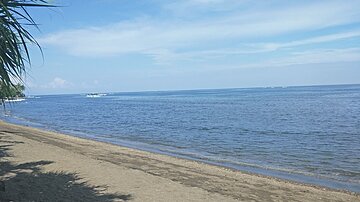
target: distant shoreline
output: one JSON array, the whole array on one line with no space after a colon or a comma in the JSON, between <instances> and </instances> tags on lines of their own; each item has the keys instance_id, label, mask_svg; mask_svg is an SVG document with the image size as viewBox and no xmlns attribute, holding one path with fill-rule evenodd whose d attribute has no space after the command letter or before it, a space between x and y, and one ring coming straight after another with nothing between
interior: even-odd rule
<instances>
[{"instance_id":1,"label":"distant shoreline","mask_svg":"<svg viewBox=\"0 0 360 202\"><path fill-rule=\"evenodd\" d=\"M37 160L46 160L56 162L45 169L79 173L87 177L96 184L111 184L115 187L124 187L128 190L133 190L132 195L142 197L141 187L135 192L131 184L127 185L126 180L117 181L111 177L120 176L122 172L135 172L151 185L152 180L163 180L165 184L157 184L165 189L168 183L181 187L175 194L186 193L192 198L200 196L187 190L196 187L202 197L226 201L239 200L267 200L271 198L286 201L298 200L303 201L325 200L334 201L356 201L360 200L360 195L352 192L328 189L323 187L295 183L270 177L246 173L193 161L171 157L166 155L156 154L109 144L41 130L7 123L0 121L0 133L2 137L2 144L13 142L20 142L12 145L11 152L13 156L5 158L11 162L25 162ZM163 193L162 197L170 197L171 193ZM110 167L115 168L108 172L102 172ZM99 167L89 165L90 161L94 163ZM98 176L91 176L89 169L94 173ZM129 175L130 178L137 178Z\"/></svg>"}]
</instances>

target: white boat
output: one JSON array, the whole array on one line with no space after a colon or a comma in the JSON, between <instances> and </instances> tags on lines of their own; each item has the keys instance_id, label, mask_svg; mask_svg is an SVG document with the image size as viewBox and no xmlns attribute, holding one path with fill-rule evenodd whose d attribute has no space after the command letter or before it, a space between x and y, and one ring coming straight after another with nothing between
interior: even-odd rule
<instances>
[{"instance_id":1,"label":"white boat","mask_svg":"<svg viewBox=\"0 0 360 202\"><path fill-rule=\"evenodd\" d=\"M36 96L27 96L26 98L33 99L37 99L41 97Z\"/></svg>"},{"instance_id":2,"label":"white boat","mask_svg":"<svg viewBox=\"0 0 360 202\"><path fill-rule=\"evenodd\" d=\"M104 96L108 95L107 94L101 93L90 93L85 96L91 98L96 98Z\"/></svg>"}]
</instances>

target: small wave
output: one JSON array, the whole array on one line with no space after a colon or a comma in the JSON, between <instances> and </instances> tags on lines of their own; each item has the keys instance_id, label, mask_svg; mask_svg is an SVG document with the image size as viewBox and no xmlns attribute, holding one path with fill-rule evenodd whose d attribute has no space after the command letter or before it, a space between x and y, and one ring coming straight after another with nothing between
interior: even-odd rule
<instances>
[{"instance_id":1,"label":"small wave","mask_svg":"<svg viewBox=\"0 0 360 202\"><path fill-rule=\"evenodd\" d=\"M15 99L6 99L5 102L21 102L27 100L23 98L17 98Z\"/></svg>"}]
</instances>

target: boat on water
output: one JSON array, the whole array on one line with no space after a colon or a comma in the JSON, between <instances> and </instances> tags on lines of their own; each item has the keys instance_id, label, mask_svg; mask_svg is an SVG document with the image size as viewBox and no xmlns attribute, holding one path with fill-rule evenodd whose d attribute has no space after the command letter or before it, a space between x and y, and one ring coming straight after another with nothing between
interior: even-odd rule
<instances>
[{"instance_id":1,"label":"boat on water","mask_svg":"<svg viewBox=\"0 0 360 202\"><path fill-rule=\"evenodd\" d=\"M96 98L104 96L108 95L107 94L101 93L90 93L85 96L91 98Z\"/></svg>"},{"instance_id":2,"label":"boat on water","mask_svg":"<svg viewBox=\"0 0 360 202\"><path fill-rule=\"evenodd\" d=\"M30 95L25 98L33 99L37 99L41 97L37 96L30 96Z\"/></svg>"}]
</instances>

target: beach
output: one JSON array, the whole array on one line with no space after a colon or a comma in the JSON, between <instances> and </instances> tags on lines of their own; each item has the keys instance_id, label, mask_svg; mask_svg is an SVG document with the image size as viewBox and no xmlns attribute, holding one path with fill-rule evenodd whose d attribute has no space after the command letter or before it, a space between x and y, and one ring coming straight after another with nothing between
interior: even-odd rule
<instances>
[{"instance_id":1,"label":"beach","mask_svg":"<svg viewBox=\"0 0 360 202\"><path fill-rule=\"evenodd\" d=\"M0 192L1 201L360 201L360 196L356 193L334 190L317 186L302 184L243 172L197 162L118 146L79 138L52 132L0 122L1 181L5 183L5 191Z\"/></svg>"}]
</instances>

